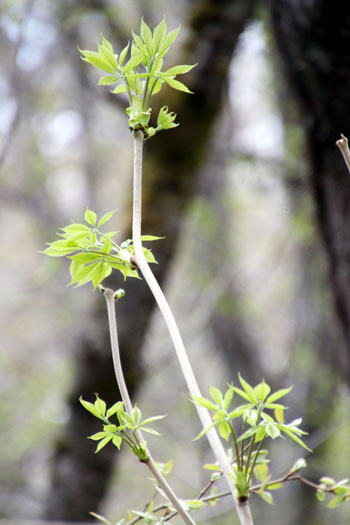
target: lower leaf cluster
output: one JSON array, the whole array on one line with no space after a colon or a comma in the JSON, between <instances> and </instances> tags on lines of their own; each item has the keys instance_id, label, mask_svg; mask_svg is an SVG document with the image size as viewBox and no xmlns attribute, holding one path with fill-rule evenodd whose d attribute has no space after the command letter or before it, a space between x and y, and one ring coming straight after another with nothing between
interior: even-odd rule
<instances>
[{"instance_id":1,"label":"lower leaf cluster","mask_svg":"<svg viewBox=\"0 0 350 525\"><path fill-rule=\"evenodd\" d=\"M97 418L103 422L103 430L92 435L88 439L99 441L95 453L99 452L103 448L110 442L119 449L123 441L128 445L140 461L147 461L148 455L146 443L142 441L137 433L138 430L155 435L160 435L157 431L147 426L148 424L165 417L164 415L156 416L142 420L142 414L139 408L135 405L129 414L124 408L124 403L120 401L116 403L107 410L106 404L97 394L95 403L91 403L80 397L80 401L84 408ZM110 418L115 415L117 419L117 424L111 423Z\"/></svg>"}]
</instances>

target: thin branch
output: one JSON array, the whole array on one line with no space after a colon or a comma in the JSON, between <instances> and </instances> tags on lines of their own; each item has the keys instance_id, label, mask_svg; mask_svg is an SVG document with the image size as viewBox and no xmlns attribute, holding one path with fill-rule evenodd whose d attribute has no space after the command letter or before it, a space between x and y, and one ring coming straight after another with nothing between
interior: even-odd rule
<instances>
[{"instance_id":1,"label":"thin branch","mask_svg":"<svg viewBox=\"0 0 350 525\"><path fill-rule=\"evenodd\" d=\"M338 147L342 154L346 165L349 172L350 174L350 152L348 143L348 139L342 134L340 139L336 141L336 146Z\"/></svg>"},{"instance_id":2,"label":"thin branch","mask_svg":"<svg viewBox=\"0 0 350 525\"><path fill-rule=\"evenodd\" d=\"M109 327L114 368L119 389L126 410L130 415L132 410L132 405L122 369L120 355L118 340L116 315L115 308L115 292L108 288L103 290L103 293L106 301L108 314ZM174 492L157 467L147 447L148 459L144 461L159 485L163 490L166 495L186 524L191 525L196 525L195 522L183 507L180 501ZM137 430L135 435L140 443L145 446L146 444L141 431Z\"/></svg>"},{"instance_id":3,"label":"thin branch","mask_svg":"<svg viewBox=\"0 0 350 525\"><path fill-rule=\"evenodd\" d=\"M133 213L133 244L135 249L136 261L149 287L152 292L162 314L167 326L190 394L201 397L201 393L188 357L177 325L171 310L165 297L144 256L141 238L142 194L142 169L143 135L141 132L133 132L134 146L134 184ZM232 495L235 502L240 521L242 525L254 525L249 509L249 505L243 505L237 501L234 483L231 476L232 470L229 460L222 444L215 429L211 428L206 434L213 452L224 474ZM202 424L203 428L209 427L212 423L208 410L198 405L195 405Z\"/></svg>"}]
</instances>

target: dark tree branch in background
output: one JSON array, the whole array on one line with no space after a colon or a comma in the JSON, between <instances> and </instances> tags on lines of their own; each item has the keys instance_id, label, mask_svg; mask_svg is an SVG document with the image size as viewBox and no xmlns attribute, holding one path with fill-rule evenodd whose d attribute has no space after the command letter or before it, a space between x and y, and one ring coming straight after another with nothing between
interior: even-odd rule
<instances>
[{"instance_id":1,"label":"dark tree branch in background","mask_svg":"<svg viewBox=\"0 0 350 525\"><path fill-rule=\"evenodd\" d=\"M350 72L348 51L350 43L350 7L345 3L335 9L331 2L324 0L307 4L302 0L271 0L273 23L277 42L288 78L294 88L301 110L301 122L306 133L308 150L310 155L310 177L319 225L329 263L331 281L335 299L336 310L343 336L343 342L335 349L330 350L338 353L344 377L348 380L350 348L350 215L349 211L350 195L350 179L334 144L341 131L348 137L350 132L350 123L344 112L344 108L350 108Z\"/></svg>"}]
</instances>

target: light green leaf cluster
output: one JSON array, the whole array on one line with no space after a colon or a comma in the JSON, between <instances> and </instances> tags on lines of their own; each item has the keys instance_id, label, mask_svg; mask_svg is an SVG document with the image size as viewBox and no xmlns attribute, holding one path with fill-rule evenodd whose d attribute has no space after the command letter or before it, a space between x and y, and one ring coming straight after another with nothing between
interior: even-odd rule
<instances>
[{"instance_id":1,"label":"light green leaf cluster","mask_svg":"<svg viewBox=\"0 0 350 525\"><path fill-rule=\"evenodd\" d=\"M89 437L90 440L99 441L96 450L96 454L110 442L119 449L124 440L136 456L142 461L148 460L148 454L145 445L139 442L135 433L138 429L154 435L160 435L155 429L146 426L167 416L161 415L152 417L142 420L142 414L139 408L135 405L129 415L125 410L123 402L119 401L107 410L106 403L96 395L96 400L94 404L86 401L80 396L80 401L84 408L97 418L103 421L103 430ZM117 418L117 424L111 423L110 418L114 416Z\"/></svg>"},{"instance_id":2,"label":"light green leaf cluster","mask_svg":"<svg viewBox=\"0 0 350 525\"><path fill-rule=\"evenodd\" d=\"M98 85L117 85L111 92L115 94L126 93L129 101L129 106L126 111L129 117L129 128L135 131L142 130L146 139L159 131L172 128L178 125L174 122L176 115L169 113L166 107L162 108L158 116L156 129L148 126L151 114L151 97L160 91L164 83L177 90L188 93L192 93L183 83L176 79L177 75L184 74L190 71L195 65L177 65L162 72L163 58L167 53L171 45L177 37L180 27L168 33L167 32L165 17L152 32L142 18L139 36L132 32L133 40L124 47L119 56L115 54L111 43L103 37L97 51L79 50L82 55L82 59L102 71L109 74L101 77Z\"/></svg>"},{"instance_id":3,"label":"light green leaf cluster","mask_svg":"<svg viewBox=\"0 0 350 525\"><path fill-rule=\"evenodd\" d=\"M239 375L240 388L230 384L224 395L217 387L210 386L210 399L203 397L191 396L192 402L213 412L213 421L211 425L200 432L195 439L198 439L204 435L213 427L217 426L220 436L227 441L232 440L235 452L235 458L232 475L237 491L237 498L245 498L249 496L249 490L253 474L262 483L259 495L268 502L272 504L272 496L264 490L269 483L267 452L261 448L266 438L274 439L285 436L290 438L306 449L310 450L303 442L300 437L307 433L299 428L301 418L287 424L284 421L285 406L275 402L290 392L291 388L284 389L271 393L271 388L264 381L253 387ZM233 422L238 418L243 419L242 434L237 436ZM233 409L230 408L235 393L246 402ZM206 465L212 470L218 470L217 465ZM266 411L272 412L274 417L270 414ZM279 485L272 488L279 488ZM298 468L302 468L301 464Z\"/></svg>"},{"instance_id":4,"label":"light green leaf cluster","mask_svg":"<svg viewBox=\"0 0 350 525\"><path fill-rule=\"evenodd\" d=\"M99 228L111 219L116 210L106 213L98 221L96 213L87 208L84 215L86 224L78 223L73 223L61 229L62 233L57 233L61 239L48 244L43 253L52 257L59 257L66 256L71 260L70 269L71 280L69 285L81 286L91 281L95 289L104 279L110 275L113 269L120 271L125 279L129 277L139 278L135 256L133 242L129 239L119 245L112 239L118 232L103 233ZM157 263L150 249L143 248L146 259L149 263ZM141 238L145 241L152 241L160 238L148 235Z\"/></svg>"},{"instance_id":5,"label":"light green leaf cluster","mask_svg":"<svg viewBox=\"0 0 350 525\"><path fill-rule=\"evenodd\" d=\"M316 496L319 501L324 501L326 498L326 493L330 493L334 496L327 504L328 508L335 508L349 500L350 502L350 479L344 479L338 482L332 478L327 476L325 476L320 479L320 482L316 491Z\"/></svg>"},{"instance_id":6,"label":"light green leaf cluster","mask_svg":"<svg viewBox=\"0 0 350 525\"><path fill-rule=\"evenodd\" d=\"M286 407L282 405L274 402L289 393L292 387L280 390L270 395L271 390L264 380L255 387L250 386L239 374L239 380L243 389L230 385L224 396L219 389L212 386L210 388L210 393L212 400L201 397L192 396L192 401L196 404L204 407L214 412L213 419L213 426L219 425L218 429L221 436L227 441L233 432L230 426L230 421L237 418L242 417L246 424L252 426L238 438L238 442L244 440L254 435L256 443L267 437L274 439L281 436L281 431L299 443L300 445L309 450L304 443L294 435L303 435L307 433L297 428L302 419L294 421L289 424L284 424L283 414ZM229 409L234 393L236 393L248 402L231 411ZM267 409L274 410L276 419L264 412ZM195 439L202 437L210 428L206 428Z\"/></svg>"}]
</instances>

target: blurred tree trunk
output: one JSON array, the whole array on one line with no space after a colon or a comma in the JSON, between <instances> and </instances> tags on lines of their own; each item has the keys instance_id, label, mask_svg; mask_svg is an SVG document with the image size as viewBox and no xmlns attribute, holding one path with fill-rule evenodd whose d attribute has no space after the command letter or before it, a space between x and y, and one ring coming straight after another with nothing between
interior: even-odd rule
<instances>
[{"instance_id":1,"label":"blurred tree trunk","mask_svg":"<svg viewBox=\"0 0 350 525\"><path fill-rule=\"evenodd\" d=\"M347 3L335 6L327 0L316 0L309 2L302 0L271 0L273 24L277 42L283 61L287 76L294 89L301 108L301 121L306 133L311 166L310 179L315 202L319 226L328 258L332 288L334 293L336 309L343 337L338 347L333 350L337 355L344 377L348 378L350 346L350 178L335 143L341 133L350 136L350 122L346 116L350 106L350 60L348 51L350 44L350 9Z\"/></svg>"},{"instance_id":2,"label":"blurred tree trunk","mask_svg":"<svg viewBox=\"0 0 350 525\"><path fill-rule=\"evenodd\" d=\"M178 113L181 126L173 131L171 136L167 133L158 134L148 145L145 156L143 232L167 236L156 248L156 254L159 264L155 269L156 276L162 284L175 249L183 212L193 193L200 166L204 160L214 122L221 108L222 95L232 54L239 35L252 11L254 0L204 0L194 4L189 23L190 33L179 63L199 63L188 82L195 95L190 96L171 91L167 92L167 103L172 110ZM100 338L92 339L83 334L77 351L75 380L69 402L71 418L54 453L52 482L45 513L46 519L76 520L87 520L89 510L97 510L107 484L113 466L114 450L110 446L97 456L93 454L91 443L87 442L86 436L95 432L96 422L79 405L77 398L81 395L91 398L92 392L98 392L109 404L118 399L110 354L104 301L101 296L97 306L95 322L100 328ZM126 282L125 287L127 294L118 308L120 346L122 352L126 377L131 393L135 394L142 379L142 368L140 364L140 351L154 305L153 299L144 281ZM111 280L110 285L118 286Z\"/></svg>"}]
</instances>

